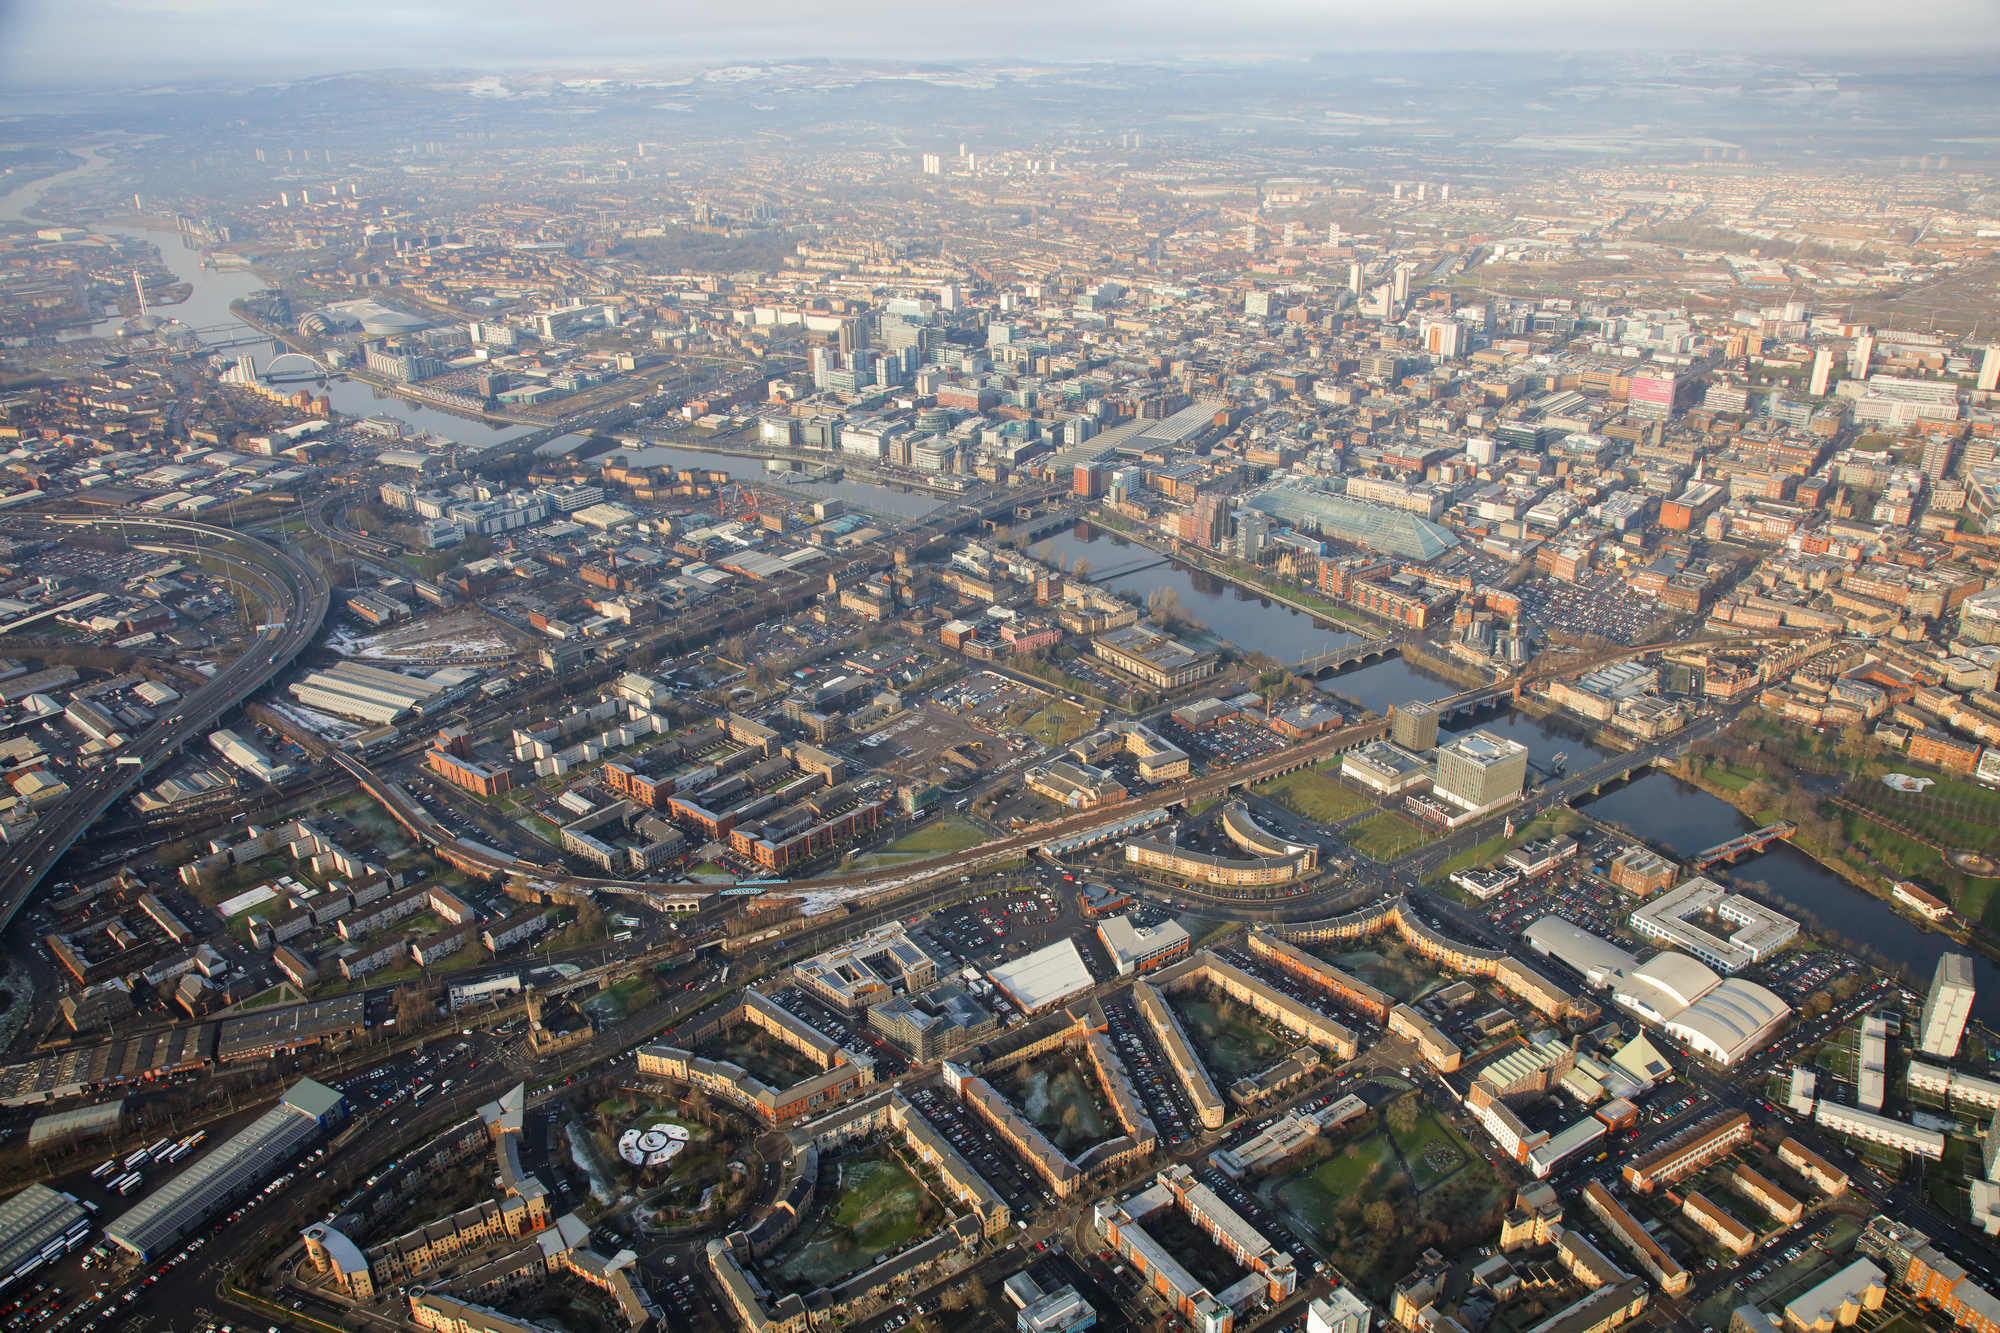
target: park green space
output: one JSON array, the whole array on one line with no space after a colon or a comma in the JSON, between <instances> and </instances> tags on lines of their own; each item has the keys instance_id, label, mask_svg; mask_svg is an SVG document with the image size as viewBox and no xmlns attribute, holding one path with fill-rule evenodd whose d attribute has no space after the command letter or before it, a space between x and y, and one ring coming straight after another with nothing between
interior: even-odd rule
<instances>
[{"instance_id":1,"label":"park green space","mask_svg":"<svg viewBox=\"0 0 2000 1333\"><path fill-rule=\"evenodd\" d=\"M1345 787L1323 768L1307 768L1259 784L1254 790L1300 816L1321 824L1333 823L1352 817L1371 808L1372 802Z\"/></svg>"},{"instance_id":2,"label":"park green space","mask_svg":"<svg viewBox=\"0 0 2000 1333\"><path fill-rule=\"evenodd\" d=\"M1348 841L1359 852L1379 862L1391 862L1423 845L1430 840L1428 835L1409 819L1397 813L1385 811L1347 830Z\"/></svg>"}]
</instances>

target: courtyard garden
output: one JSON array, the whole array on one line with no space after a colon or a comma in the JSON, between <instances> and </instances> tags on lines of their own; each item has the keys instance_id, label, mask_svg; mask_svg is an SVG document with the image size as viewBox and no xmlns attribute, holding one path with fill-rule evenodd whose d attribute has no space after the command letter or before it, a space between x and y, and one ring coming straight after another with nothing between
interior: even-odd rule
<instances>
[{"instance_id":1,"label":"courtyard garden","mask_svg":"<svg viewBox=\"0 0 2000 1333\"><path fill-rule=\"evenodd\" d=\"M1020 1064L994 1076L991 1083L1063 1152L1072 1156L1123 1131L1111 1113L1094 1070L1071 1048L1066 1047Z\"/></svg>"},{"instance_id":2,"label":"courtyard garden","mask_svg":"<svg viewBox=\"0 0 2000 1333\"><path fill-rule=\"evenodd\" d=\"M837 1282L936 1230L946 1220L946 1212L917 1176L887 1147L879 1144L821 1165L820 1190L833 1196L814 1222L794 1238L790 1252L764 1267L791 1291L808 1292Z\"/></svg>"},{"instance_id":3,"label":"courtyard garden","mask_svg":"<svg viewBox=\"0 0 2000 1333\"><path fill-rule=\"evenodd\" d=\"M1169 999L1198 1054L1218 1083L1226 1084L1244 1076L1262 1070L1301 1044L1299 1040L1280 1032L1248 1006L1211 987L1205 986L1173 994Z\"/></svg>"}]
</instances>

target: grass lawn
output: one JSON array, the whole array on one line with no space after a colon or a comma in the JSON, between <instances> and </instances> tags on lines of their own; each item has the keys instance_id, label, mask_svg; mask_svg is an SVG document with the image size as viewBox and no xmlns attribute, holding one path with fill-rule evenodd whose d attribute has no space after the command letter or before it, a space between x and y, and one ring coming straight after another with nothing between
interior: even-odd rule
<instances>
[{"instance_id":1,"label":"grass lawn","mask_svg":"<svg viewBox=\"0 0 2000 1333\"><path fill-rule=\"evenodd\" d=\"M1408 1138L1397 1134L1396 1139L1418 1189L1426 1189L1460 1169L1470 1157L1470 1152L1456 1133L1436 1119L1433 1113L1425 1112Z\"/></svg>"},{"instance_id":2,"label":"grass lawn","mask_svg":"<svg viewBox=\"0 0 2000 1333\"><path fill-rule=\"evenodd\" d=\"M297 1001L302 998L289 983L283 983L251 997L241 1002L236 1006L238 1010L245 1011L269 1006L281 1003Z\"/></svg>"},{"instance_id":3,"label":"grass lawn","mask_svg":"<svg viewBox=\"0 0 2000 1333\"><path fill-rule=\"evenodd\" d=\"M1461 870L1490 864L1510 850L1527 842L1573 832L1588 823L1582 816L1571 810L1559 809L1544 814L1517 829L1514 838L1496 837L1485 840L1449 859L1429 879L1441 880Z\"/></svg>"},{"instance_id":4,"label":"grass lawn","mask_svg":"<svg viewBox=\"0 0 2000 1333\"><path fill-rule=\"evenodd\" d=\"M1342 785L1328 774L1318 769L1304 769L1259 785L1256 791L1302 817L1320 823L1331 823L1357 815L1370 808L1372 803Z\"/></svg>"},{"instance_id":5,"label":"grass lawn","mask_svg":"<svg viewBox=\"0 0 2000 1333\"><path fill-rule=\"evenodd\" d=\"M878 1257L906 1245L935 1227L943 1216L921 1182L888 1152L878 1151L860 1159L846 1158L839 1161L841 1192L808 1243L779 1266L779 1274L786 1282L818 1286L870 1265Z\"/></svg>"},{"instance_id":6,"label":"grass lawn","mask_svg":"<svg viewBox=\"0 0 2000 1333\"><path fill-rule=\"evenodd\" d=\"M906 853L919 852L946 853L968 849L990 840L991 835L958 816L946 816L918 828L898 839L884 850L891 853Z\"/></svg>"},{"instance_id":7,"label":"grass lawn","mask_svg":"<svg viewBox=\"0 0 2000 1333\"><path fill-rule=\"evenodd\" d=\"M1357 851L1379 862L1391 862L1420 847L1430 840L1429 835L1408 819L1396 813L1386 811L1357 825L1349 831L1349 840Z\"/></svg>"},{"instance_id":8,"label":"grass lawn","mask_svg":"<svg viewBox=\"0 0 2000 1333\"><path fill-rule=\"evenodd\" d=\"M520 825L527 828L537 836L554 846L561 847L561 834L557 826L537 814L530 813L515 821Z\"/></svg>"},{"instance_id":9,"label":"grass lawn","mask_svg":"<svg viewBox=\"0 0 2000 1333\"><path fill-rule=\"evenodd\" d=\"M705 861L689 869L688 873L691 878L699 880L705 878L728 879L732 880L736 877L732 872L710 861Z\"/></svg>"},{"instance_id":10,"label":"grass lawn","mask_svg":"<svg viewBox=\"0 0 2000 1333\"><path fill-rule=\"evenodd\" d=\"M1379 1132L1349 1144L1338 1154L1324 1163L1305 1178L1332 1200L1361 1196L1378 1174L1389 1175L1400 1174L1389 1139Z\"/></svg>"},{"instance_id":11,"label":"grass lawn","mask_svg":"<svg viewBox=\"0 0 2000 1333\"><path fill-rule=\"evenodd\" d=\"M1025 720L1019 730L1047 749L1070 744L1085 735L1095 724L1100 714L1086 711L1064 701L1054 701Z\"/></svg>"}]
</instances>

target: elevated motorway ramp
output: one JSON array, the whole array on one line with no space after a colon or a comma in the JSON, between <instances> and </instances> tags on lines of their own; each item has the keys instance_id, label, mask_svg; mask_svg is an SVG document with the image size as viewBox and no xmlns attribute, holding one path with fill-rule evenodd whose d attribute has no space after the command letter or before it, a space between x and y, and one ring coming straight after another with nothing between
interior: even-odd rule
<instances>
[{"instance_id":1,"label":"elevated motorway ramp","mask_svg":"<svg viewBox=\"0 0 2000 1333\"><path fill-rule=\"evenodd\" d=\"M10 922L49 871L100 817L135 787L159 761L211 730L218 719L283 671L315 637L329 610L331 589L324 575L297 551L211 525L159 517L134 517L122 520L127 532L162 535L165 540L144 544L181 554L227 558L238 566L234 577L256 583L272 604L274 620L256 632L245 651L206 685L183 698L176 713L140 733L139 738L76 784L60 804L44 812L39 822L0 858L0 929ZM29 515L9 526L59 531L101 523L101 519Z\"/></svg>"}]
</instances>

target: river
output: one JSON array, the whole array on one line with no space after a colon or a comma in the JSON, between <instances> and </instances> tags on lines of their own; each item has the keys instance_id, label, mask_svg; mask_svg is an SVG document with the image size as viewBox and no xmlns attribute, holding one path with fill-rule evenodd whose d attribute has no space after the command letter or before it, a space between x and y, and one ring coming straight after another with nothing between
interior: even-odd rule
<instances>
[{"instance_id":1,"label":"river","mask_svg":"<svg viewBox=\"0 0 2000 1333\"><path fill-rule=\"evenodd\" d=\"M1942 934L1925 929L1788 844L1782 842L1713 875L1783 911L1792 906L1812 914L1821 926L1908 968L1917 989L1926 991L1939 956L1946 952L1971 953ZM1727 802L1671 775L1656 771L1594 799L1587 798L1576 803L1594 817L1621 826L1683 858L1758 827L1755 821ZM1972 1014L1989 1026L2000 1026L2000 969L1981 954L1972 953L1977 991Z\"/></svg>"},{"instance_id":2,"label":"river","mask_svg":"<svg viewBox=\"0 0 2000 1333\"><path fill-rule=\"evenodd\" d=\"M121 227L108 233L156 245L164 263L192 288L186 301L154 310L192 327L209 328L230 323L257 332L234 316L230 306L236 299L269 289L269 285L247 270L204 267L198 250L179 232ZM413 428L484 448L542 430L536 425L490 423L406 399L344 375L301 381L297 385L326 395L335 411L354 416L386 415L400 418ZM780 485L804 499L837 499L852 507L895 518L920 518L941 507L944 502L928 495L854 481L779 484L776 474L765 474L761 461L674 447L648 450L673 466L718 469L745 483ZM92 153L94 161L69 173L25 186L0 200L0 217L10 208L16 217L50 186L111 164ZM64 333L64 338L113 337L124 320L116 317ZM540 451L553 454L581 443L581 437L565 436L549 442ZM264 362L275 353L268 347L242 349Z\"/></svg>"},{"instance_id":3,"label":"river","mask_svg":"<svg viewBox=\"0 0 2000 1333\"><path fill-rule=\"evenodd\" d=\"M1081 525L1047 538L1053 556L1090 560L1093 583L1143 596L1158 588L1173 588L1192 617L1231 643L1290 663L1353 643L1360 636L1092 527ZM1926 983L1940 954L1957 946L1941 935L1925 930L1782 842L1738 867L1734 879L1754 894L1761 882L1779 899L1809 910L1829 929L1872 946ZM1587 802L1591 813L1684 856L1748 831L1754 822L1725 802L1666 774L1654 773ZM235 299L267 288L252 273L204 268L179 233L125 228L116 234L151 242L192 291L187 302L163 310L197 328L235 322L229 307ZM323 388L338 411L356 415L387 413L443 435L480 444L499 443L537 428L491 425L384 394L361 382L336 377ZM1460 687L1397 658L1348 670L1322 685L1380 714L1393 705L1447 697ZM1457 722L1450 730L1489 729L1525 744L1538 765L1566 752L1573 767L1610 754L1566 728L1512 710ZM854 507L898 517L921 517L943 503L925 495L850 481L786 487L807 495L840 499ZM24 186L0 198L0 218L18 219L49 187L112 165L92 147L79 151L86 164L70 172ZM667 447L661 457L679 466L720 469L745 482L769 481L757 461ZM1974 954L1978 994L1973 1011L1983 1022L2000 1027L2000 968ZM120 321L109 319L91 331L109 335Z\"/></svg>"}]
</instances>

